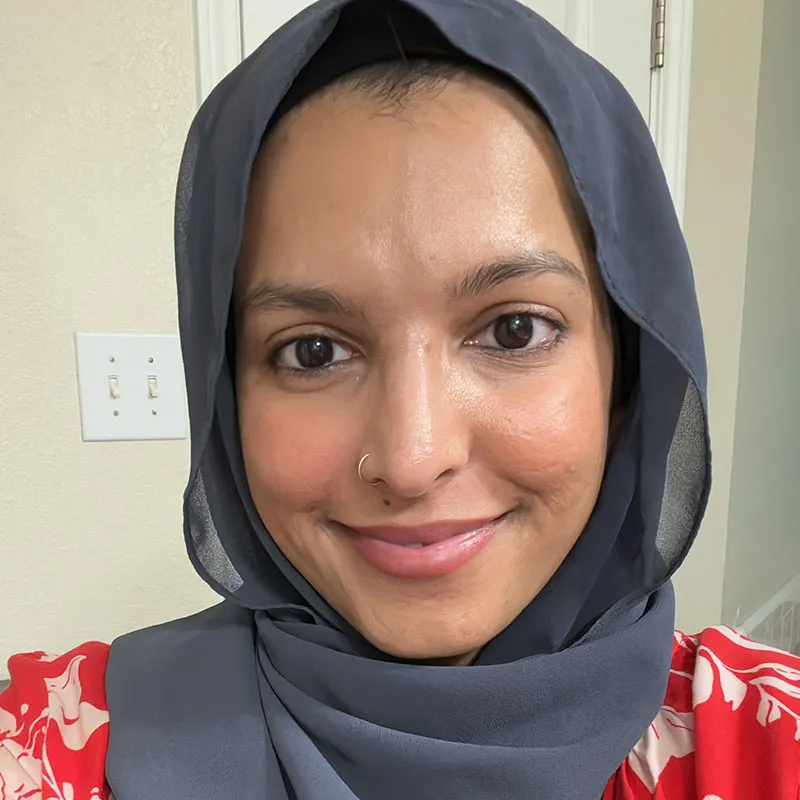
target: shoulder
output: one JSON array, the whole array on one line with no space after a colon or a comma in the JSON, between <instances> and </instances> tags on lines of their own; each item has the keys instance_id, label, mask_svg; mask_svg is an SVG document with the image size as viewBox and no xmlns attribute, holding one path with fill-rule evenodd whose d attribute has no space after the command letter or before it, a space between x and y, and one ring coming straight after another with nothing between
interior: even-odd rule
<instances>
[{"instance_id":1,"label":"shoulder","mask_svg":"<svg viewBox=\"0 0 800 800\"><path fill-rule=\"evenodd\" d=\"M800 795L800 657L756 643L726 627L710 628L693 637L676 632L669 684L662 709L617 775L627 785L641 789L616 796L627 798L651 797L722 798L736 800L763 797L773 800L797 800Z\"/></svg>"},{"instance_id":2,"label":"shoulder","mask_svg":"<svg viewBox=\"0 0 800 800\"><path fill-rule=\"evenodd\" d=\"M46 797L69 797L75 800L103 800L109 796L103 777L108 738L108 713L105 692L105 675L109 647L99 643L88 643L58 657L39 652L12 656L8 662L11 684L0 696L0 798L24 798L41 796L43 789Z\"/></svg>"}]
</instances>

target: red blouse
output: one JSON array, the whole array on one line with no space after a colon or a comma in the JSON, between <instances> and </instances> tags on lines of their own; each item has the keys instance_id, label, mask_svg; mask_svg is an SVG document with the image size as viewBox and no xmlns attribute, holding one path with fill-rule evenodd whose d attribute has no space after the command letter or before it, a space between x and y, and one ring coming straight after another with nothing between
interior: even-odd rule
<instances>
[{"instance_id":1,"label":"red blouse","mask_svg":"<svg viewBox=\"0 0 800 800\"><path fill-rule=\"evenodd\" d=\"M694 638L676 632L670 679L664 704L656 719L609 782L601 800L800 800L800 658L752 642L725 628L711 628ZM9 661L12 686L0 695L0 800L105 800L110 796L104 773L109 718L103 685L109 647L91 642L59 658L38 653L14 656Z\"/></svg>"}]
</instances>

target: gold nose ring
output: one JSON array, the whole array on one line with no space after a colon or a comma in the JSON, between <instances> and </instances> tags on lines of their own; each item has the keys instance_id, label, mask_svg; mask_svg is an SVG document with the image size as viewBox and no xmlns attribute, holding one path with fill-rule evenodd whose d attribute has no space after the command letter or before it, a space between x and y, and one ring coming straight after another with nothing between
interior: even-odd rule
<instances>
[{"instance_id":1,"label":"gold nose ring","mask_svg":"<svg viewBox=\"0 0 800 800\"><path fill-rule=\"evenodd\" d=\"M360 459L358 463L357 469L357 473L360 480L365 483L369 485L375 485L379 483L380 479L369 481L365 479L362 471L365 461L370 457L370 453L365 453Z\"/></svg>"}]
</instances>

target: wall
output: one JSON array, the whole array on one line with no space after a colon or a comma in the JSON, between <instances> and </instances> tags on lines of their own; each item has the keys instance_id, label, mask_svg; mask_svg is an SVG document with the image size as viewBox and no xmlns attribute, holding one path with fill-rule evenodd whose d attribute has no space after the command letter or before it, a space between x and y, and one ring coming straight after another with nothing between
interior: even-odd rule
<instances>
[{"instance_id":1,"label":"wall","mask_svg":"<svg viewBox=\"0 0 800 800\"><path fill-rule=\"evenodd\" d=\"M797 86L800 68L797 44L800 33L800 4L795 0L766 0L765 9L752 201L732 475L723 607L723 620L731 625L742 622L800 572L800 493L796 484L800 473L800 261L796 236L800 230L800 92Z\"/></svg>"},{"instance_id":2,"label":"wall","mask_svg":"<svg viewBox=\"0 0 800 800\"><path fill-rule=\"evenodd\" d=\"M764 0L695 0L695 12L685 220L685 231L694 263L698 293L704 321L709 367L710 410L714 467L714 485L708 513L696 545L676 578L679 628L693 632L721 621L725 555L727 537L741 337L755 145Z\"/></svg>"},{"instance_id":3,"label":"wall","mask_svg":"<svg viewBox=\"0 0 800 800\"><path fill-rule=\"evenodd\" d=\"M197 609L214 599L195 576L183 552L180 501L188 455L188 443L85 444L81 443L72 336L75 330L102 332L171 332L176 329L172 247L172 201L178 158L195 103L190 0L83 0L78 4L28 0L0 3L0 103L2 118L0 221L0 340L0 598L0 677L9 653L33 649L62 650L90 638L110 639L117 633Z\"/></svg>"}]
</instances>

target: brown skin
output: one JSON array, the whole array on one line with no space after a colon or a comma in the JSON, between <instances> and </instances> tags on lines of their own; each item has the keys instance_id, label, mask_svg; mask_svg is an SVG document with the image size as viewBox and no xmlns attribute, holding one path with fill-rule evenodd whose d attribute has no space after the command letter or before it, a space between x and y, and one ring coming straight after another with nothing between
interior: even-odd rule
<instances>
[{"instance_id":1,"label":"brown skin","mask_svg":"<svg viewBox=\"0 0 800 800\"><path fill-rule=\"evenodd\" d=\"M613 359L607 304L592 258L586 227L557 144L544 123L512 92L477 78L458 78L436 93L413 99L402 110L383 114L374 100L353 92L326 93L289 114L276 128L258 159L250 190L244 247L237 279L238 319L237 384L241 438L249 486L264 524L288 559L338 612L380 650L405 659L466 664L531 602L559 567L584 528L598 496L607 457ZM333 521L351 526L418 525L440 520L493 518L511 511L488 547L455 573L438 579L406 580L385 576L363 560ZM474 295L456 299L453 288L483 264L527 263L532 253L556 254L576 267L576 275L555 271L513 275ZM347 308L316 311L268 301L259 289L266 283L333 292ZM313 334L335 341L335 366L320 373L298 374L294 340ZM535 335L522 350L503 349L504 314L534 315ZM366 452L365 478L380 481L374 487L358 479L356 465Z\"/></svg>"}]
</instances>

